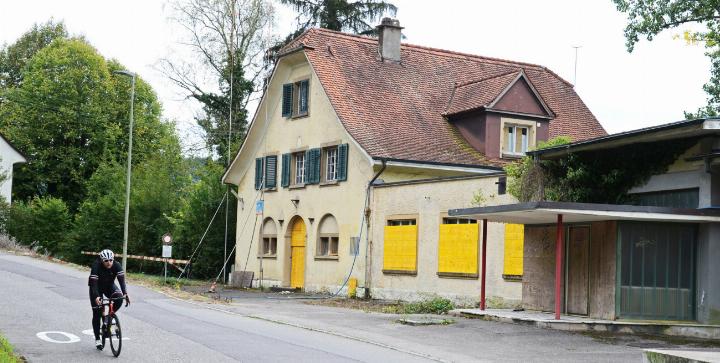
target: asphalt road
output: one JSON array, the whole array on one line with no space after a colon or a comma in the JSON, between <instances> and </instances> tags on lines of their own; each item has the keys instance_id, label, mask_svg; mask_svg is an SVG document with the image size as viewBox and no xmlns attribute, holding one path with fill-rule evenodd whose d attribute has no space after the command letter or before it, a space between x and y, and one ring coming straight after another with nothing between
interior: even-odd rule
<instances>
[{"instance_id":1,"label":"asphalt road","mask_svg":"<svg viewBox=\"0 0 720 363\"><path fill-rule=\"evenodd\" d=\"M129 291L133 303L119 312L125 338L120 359L131 362L160 362L177 361L190 362L263 361L322 362L331 361L404 362L431 361L421 356L338 336L217 311L173 299L145 288L129 285ZM108 346L103 352L95 349L91 329L91 314L87 284L88 272L26 257L0 253L0 330L16 348L17 352L32 362L95 362L114 359Z\"/></svg>"}]
</instances>

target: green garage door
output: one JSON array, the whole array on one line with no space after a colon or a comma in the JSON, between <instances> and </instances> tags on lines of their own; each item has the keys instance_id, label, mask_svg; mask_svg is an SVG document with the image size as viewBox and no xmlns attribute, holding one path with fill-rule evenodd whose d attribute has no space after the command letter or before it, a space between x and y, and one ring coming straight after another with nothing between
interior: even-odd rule
<instances>
[{"instance_id":1,"label":"green garage door","mask_svg":"<svg viewBox=\"0 0 720 363\"><path fill-rule=\"evenodd\" d=\"M666 320L695 320L695 269L696 225L669 223L619 222L618 243L618 282L616 298L616 308L619 318L661 319Z\"/></svg>"}]
</instances>

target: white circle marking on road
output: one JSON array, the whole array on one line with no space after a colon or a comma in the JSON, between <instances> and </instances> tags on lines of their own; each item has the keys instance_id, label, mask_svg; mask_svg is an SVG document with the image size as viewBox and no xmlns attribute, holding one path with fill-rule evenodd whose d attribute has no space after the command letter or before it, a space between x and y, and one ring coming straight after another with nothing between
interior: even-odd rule
<instances>
[{"instance_id":1,"label":"white circle marking on road","mask_svg":"<svg viewBox=\"0 0 720 363\"><path fill-rule=\"evenodd\" d=\"M53 343L64 344L68 344L73 343L80 342L80 338L73 334L61 331L49 331L45 332L40 332L35 335L42 340ZM57 340L52 338L48 336L50 334L56 334L63 335L70 340Z\"/></svg>"}]
</instances>

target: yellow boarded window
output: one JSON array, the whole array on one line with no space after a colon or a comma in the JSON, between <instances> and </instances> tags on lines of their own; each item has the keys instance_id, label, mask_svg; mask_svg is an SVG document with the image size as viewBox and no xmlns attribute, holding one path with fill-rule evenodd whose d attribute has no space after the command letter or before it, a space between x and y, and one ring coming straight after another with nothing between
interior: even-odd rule
<instances>
[{"instance_id":1,"label":"yellow boarded window","mask_svg":"<svg viewBox=\"0 0 720 363\"><path fill-rule=\"evenodd\" d=\"M477 222L473 220L461 220L444 218L439 231L438 262L438 273L441 274L468 276L476 277L478 274L478 243L479 231Z\"/></svg>"},{"instance_id":2,"label":"yellow boarded window","mask_svg":"<svg viewBox=\"0 0 720 363\"><path fill-rule=\"evenodd\" d=\"M505 227L504 260L503 277L509 279L520 279L523 274L523 252L524 230L524 225L520 224L506 224Z\"/></svg>"},{"instance_id":3,"label":"yellow boarded window","mask_svg":"<svg viewBox=\"0 0 720 363\"><path fill-rule=\"evenodd\" d=\"M417 227L413 219L412 223L403 223L399 224L389 220L387 225L384 230L384 243L383 270L386 272L402 272L415 273L417 270Z\"/></svg>"}]
</instances>

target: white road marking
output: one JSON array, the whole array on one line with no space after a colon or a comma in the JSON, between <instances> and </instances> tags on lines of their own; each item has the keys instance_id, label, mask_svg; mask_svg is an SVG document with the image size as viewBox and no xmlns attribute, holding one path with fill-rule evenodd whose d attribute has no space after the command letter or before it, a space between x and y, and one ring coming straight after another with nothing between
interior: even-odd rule
<instances>
[{"instance_id":1,"label":"white road marking","mask_svg":"<svg viewBox=\"0 0 720 363\"><path fill-rule=\"evenodd\" d=\"M64 344L68 344L73 343L80 342L80 338L73 334L60 331L49 331L45 332L40 332L35 335L42 340L53 343ZM57 340L52 338L48 336L50 334L56 334L63 335L70 340Z\"/></svg>"}]
</instances>

